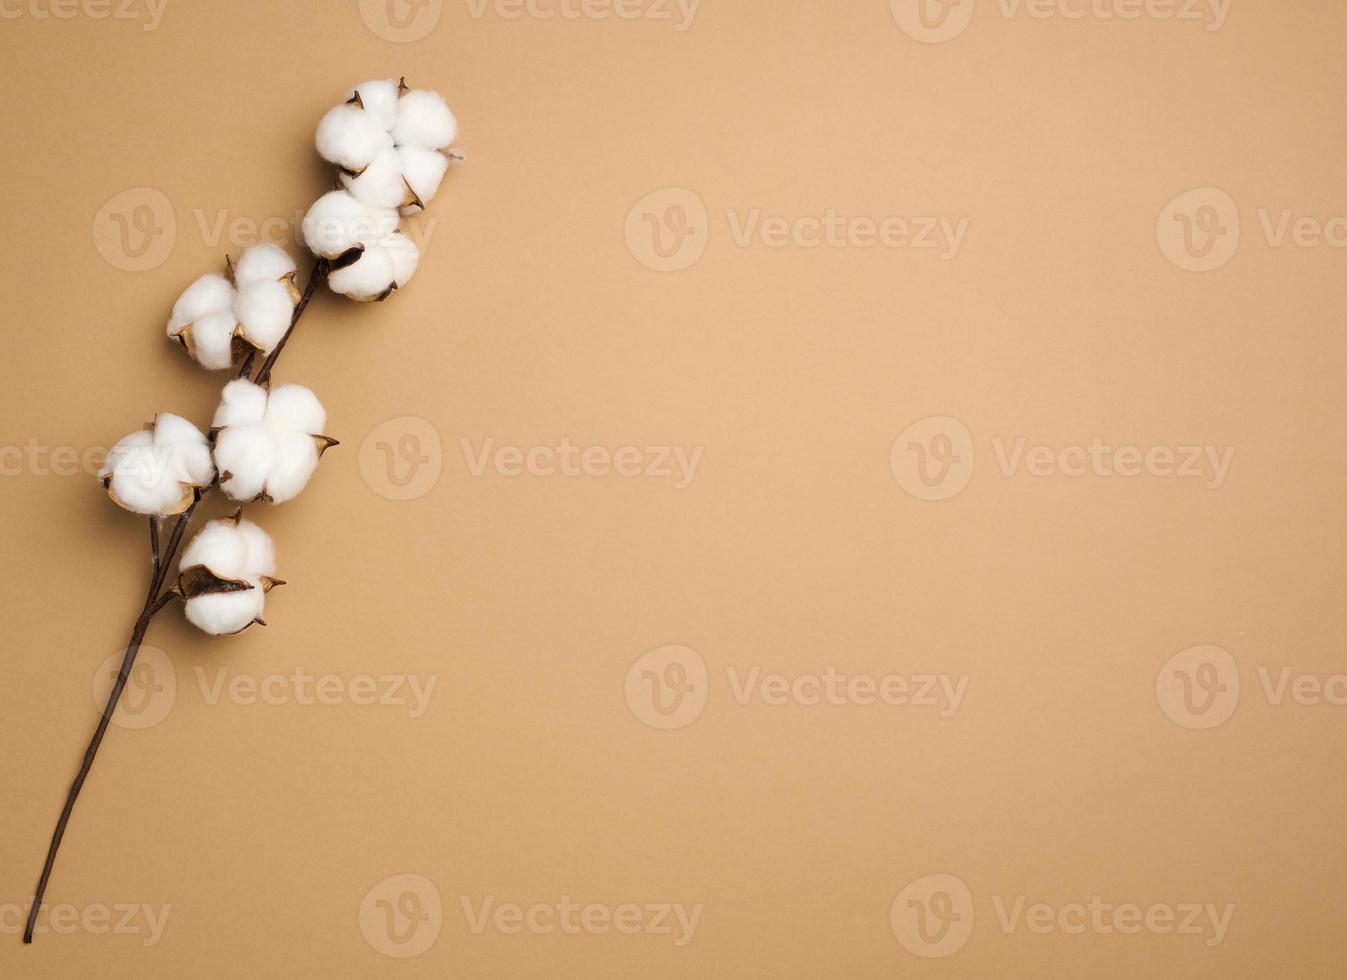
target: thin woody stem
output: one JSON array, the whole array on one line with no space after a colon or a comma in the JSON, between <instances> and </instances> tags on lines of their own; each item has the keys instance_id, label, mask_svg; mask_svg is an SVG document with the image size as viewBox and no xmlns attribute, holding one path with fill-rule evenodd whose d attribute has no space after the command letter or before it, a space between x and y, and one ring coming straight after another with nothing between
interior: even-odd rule
<instances>
[{"instance_id":1,"label":"thin woody stem","mask_svg":"<svg viewBox=\"0 0 1347 980\"><path fill-rule=\"evenodd\" d=\"M149 591L147 595L147 602L155 596L155 584L158 580L162 564L159 536L159 519L157 515L151 515L149 518L150 542L152 566Z\"/></svg>"},{"instance_id":2,"label":"thin woody stem","mask_svg":"<svg viewBox=\"0 0 1347 980\"><path fill-rule=\"evenodd\" d=\"M72 812L127 682L151 620L175 595L163 589L187 528L200 501L213 488L207 487L200 491L186 511L178 517L165 549L160 553L157 517L150 517L152 570L147 598L133 629L123 660L96 729L86 750L80 770L71 786L53 834L26 924L23 943L30 944L56 857ZM325 281L329 267L328 261L320 258L316 262L284 336L264 362L255 382L262 385L269 380L271 371L308 305L318 285ZM240 376L247 377L246 369Z\"/></svg>"},{"instance_id":3,"label":"thin woody stem","mask_svg":"<svg viewBox=\"0 0 1347 980\"><path fill-rule=\"evenodd\" d=\"M71 787L54 831L24 932L23 943L30 944L54 863L74 806L88 775L131 671L151 620L174 597L170 591L159 594L186 528L201 498L200 494L179 518L172 533L167 551L161 558L158 549L158 532L156 518L150 517L152 544L155 557L148 596L133 629L120 669L92 738L86 750L82 765Z\"/></svg>"},{"instance_id":4,"label":"thin woody stem","mask_svg":"<svg viewBox=\"0 0 1347 980\"><path fill-rule=\"evenodd\" d=\"M289 327L277 345L263 363L254 382L260 386L269 382L271 372L274 366L304 313L318 285L326 279L329 268L328 259L320 258L316 261L302 295L294 311Z\"/></svg>"}]
</instances>

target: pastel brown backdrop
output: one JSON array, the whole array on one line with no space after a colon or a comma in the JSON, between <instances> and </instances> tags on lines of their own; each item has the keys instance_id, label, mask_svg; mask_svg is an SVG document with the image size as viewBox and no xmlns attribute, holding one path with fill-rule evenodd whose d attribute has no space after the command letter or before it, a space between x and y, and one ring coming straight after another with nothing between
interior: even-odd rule
<instances>
[{"instance_id":1,"label":"pastel brown backdrop","mask_svg":"<svg viewBox=\"0 0 1347 980\"><path fill-rule=\"evenodd\" d=\"M2 19L6 355L0 362L5 648L1 696L0 975L182 977L1341 977L1343 849L1342 561L1347 175L1342 104L1347 8L1327 0L1239 0L1204 19L1037 16L990 1L926 13L956 35L930 44L902 1L730 3L608 6L340 2L143 3L13 1ZM331 179L311 148L316 120L355 81L392 75L444 93L459 116L466 155L426 217L428 250L411 286L377 307L318 297L276 373L317 390L340 440L301 499L254 514L276 536L285 588L271 595L267 626L223 641L196 633L171 609L150 630L177 693L157 724L114 726L79 803L47 896L79 921L24 948L18 934L53 823L95 720L94 674L124 643L145 586L145 523L114 508L88 474L57 475L39 450L102 448L164 409L207 423L223 377L200 372L162 333L176 293L252 241L253 222L301 256L289 225ZM999 910L1090 902L1234 907L1223 933L1007 928ZM637 931L472 928L487 897L500 904L640 906ZM810 704L810 675L932 675L967 684L957 708L866 701L864 681L837 704ZM1134 476L1060 473L1095 439L1110 447L1234 450L1220 479L1165 473L1160 452ZM478 457L501 447L635 447L642 475L583 473L512 472L512 455ZM909 885L939 873L965 884L925 909L966 941L953 953L901 942ZM1171 658L1204 644L1230 655L1193 668L1203 698L1239 696L1222 724L1201 728L1168 691ZM957 250L870 241L891 217L967 219ZM361 704L364 674L435 680L428 705ZM692 684L701 714L678 728L639 698L656 681ZM630 671L646 652L669 646L707 675ZM701 907L692 936L657 930L650 906ZM771 673L804 680L777 705L735 686ZM661 446L701 455L686 486L654 465ZM298 669L337 685L328 705L298 703ZM831 210L844 219L842 247L808 247ZM122 905L141 908L126 932L98 924ZM1053 452L1010 463L1017 439ZM380 939L377 917L417 913ZM942 459L967 486L939 490ZM209 692L237 673L243 694ZM276 674L269 700L245 692Z\"/></svg>"}]
</instances>

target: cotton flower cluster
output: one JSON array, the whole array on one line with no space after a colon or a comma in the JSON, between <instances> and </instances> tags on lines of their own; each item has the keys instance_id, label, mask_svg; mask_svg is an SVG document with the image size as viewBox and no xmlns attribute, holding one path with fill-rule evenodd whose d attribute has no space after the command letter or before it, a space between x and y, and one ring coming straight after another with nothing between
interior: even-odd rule
<instances>
[{"instance_id":1,"label":"cotton flower cluster","mask_svg":"<svg viewBox=\"0 0 1347 980\"><path fill-rule=\"evenodd\" d=\"M215 635L238 633L255 623L265 625L262 618L266 593L284 581L274 578L276 570L273 544L268 535L254 523L243 518L240 511L231 517L208 522L185 549L179 564L180 574L173 591L184 600L186 618L205 632Z\"/></svg>"},{"instance_id":2,"label":"cotton flower cluster","mask_svg":"<svg viewBox=\"0 0 1347 980\"><path fill-rule=\"evenodd\" d=\"M167 336L180 342L191 356L205 368L215 370L228 368L249 348L268 354L274 349L286 332L300 295L295 284L296 265L285 251L272 244L259 244L244 251L237 265L227 265L226 275L210 274L200 277L185 290L174 305L167 327Z\"/></svg>"},{"instance_id":3,"label":"cotton flower cluster","mask_svg":"<svg viewBox=\"0 0 1347 980\"><path fill-rule=\"evenodd\" d=\"M123 508L139 514L162 515L183 513L191 504L197 491L209 485L215 474L210 447L206 437L192 423L177 415L163 412L144 428L121 439L109 452L98 474L113 501Z\"/></svg>"},{"instance_id":4,"label":"cotton flower cluster","mask_svg":"<svg viewBox=\"0 0 1347 980\"><path fill-rule=\"evenodd\" d=\"M398 231L398 216L422 211L435 195L451 161L461 158L450 148L457 135L457 121L442 98L433 92L408 89L404 81L377 80L362 83L347 93L347 101L329 111L320 122L315 141L320 156L337 166L341 188L322 196L309 211L303 222L304 238L315 254L332 262L328 282L331 290L363 302L383 300L410 281L420 259L417 245Z\"/></svg>"},{"instance_id":5,"label":"cotton flower cluster","mask_svg":"<svg viewBox=\"0 0 1347 980\"><path fill-rule=\"evenodd\" d=\"M310 388L291 384L269 390L242 378L226 385L212 424L215 446L214 456L222 489L234 500L260 500L278 504L294 498L307 484L325 450L338 442L321 434L326 424L326 412Z\"/></svg>"},{"instance_id":6,"label":"cotton flower cluster","mask_svg":"<svg viewBox=\"0 0 1347 980\"><path fill-rule=\"evenodd\" d=\"M315 141L320 155L337 167L337 187L316 201L303 220L304 243L321 259L313 274L334 291L360 301L383 300L413 277L421 256L415 243L399 229L400 218L423 210L438 191L450 163L462 158L452 147L459 129L454 116L438 93L408 89L404 81L376 80L360 84L320 120ZM338 442L323 434L327 420L323 405L309 388L293 384L270 388L271 357L254 382L247 367L224 388L208 434L181 417L166 413L114 445L99 474L110 497L121 507L151 517L157 543L159 520L170 515L190 516L194 503L214 484L235 500L278 504L293 499L307 486L325 450ZM295 263L283 249L267 243L249 248L221 274L202 275L175 302L165 332L205 369L230 368L250 351L270 355L278 349L294 322L300 302ZM271 538L240 514L207 523L186 548L172 592L184 601L188 620L214 635L238 632L261 620L265 594L277 583ZM180 538L180 529L171 539L167 563Z\"/></svg>"},{"instance_id":7,"label":"cotton flower cluster","mask_svg":"<svg viewBox=\"0 0 1347 980\"><path fill-rule=\"evenodd\" d=\"M457 135L457 121L443 99L434 92L409 90L403 81L379 80L365 82L348 91L346 103L330 110L320 122L315 142L320 156L339 167L341 183L357 200L373 208L398 208L406 215L423 209L435 195L450 163L448 152Z\"/></svg>"}]
</instances>

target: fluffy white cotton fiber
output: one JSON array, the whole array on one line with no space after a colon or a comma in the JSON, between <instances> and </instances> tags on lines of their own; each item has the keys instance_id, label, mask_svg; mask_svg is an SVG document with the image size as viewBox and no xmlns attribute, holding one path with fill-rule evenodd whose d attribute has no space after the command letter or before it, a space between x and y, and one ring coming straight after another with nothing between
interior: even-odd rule
<instances>
[{"instance_id":1,"label":"fluffy white cotton fiber","mask_svg":"<svg viewBox=\"0 0 1347 980\"><path fill-rule=\"evenodd\" d=\"M350 101L327 112L319 126L315 143L321 156L343 169L342 183L361 203L380 208L397 207L411 214L430 202L437 191L449 162L447 154L457 135L458 123L442 97L432 91L410 90L391 80L375 80L362 83L347 93Z\"/></svg>"},{"instance_id":2,"label":"fluffy white cotton fiber","mask_svg":"<svg viewBox=\"0 0 1347 980\"><path fill-rule=\"evenodd\" d=\"M329 285L332 290L363 303L385 298L395 288L401 288L410 280L419 262L419 251L412 241L400 233L394 233L380 240L366 245L361 255L354 263L332 272L329 277Z\"/></svg>"},{"instance_id":3,"label":"fluffy white cotton fiber","mask_svg":"<svg viewBox=\"0 0 1347 980\"><path fill-rule=\"evenodd\" d=\"M349 171L358 172L367 167L380 150L393 145L392 137L376 118L358 105L348 103L329 110L320 121L316 136L316 146L323 158Z\"/></svg>"},{"instance_id":4,"label":"fluffy white cotton fiber","mask_svg":"<svg viewBox=\"0 0 1347 980\"><path fill-rule=\"evenodd\" d=\"M221 582L218 591L205 591L187 596L184 610L189 621L207 633L221 635L236 633L261 620L266 594L275 582L273 577L276 573L274 549L270 538L259 526L239 516L208 522L188 545L179 563L180 573L202 566Z\"/></svg>"},{"instance_id":5,"label":"fluffy white cotton fiber","mask_svg":"<svg viewBox=\"0 0 1347 980\"><path fill-rule=\"evenodd\" d=\"M193 358L209 370L229 368L236 358L235 340L269 354L285 333L298 298L294 283L295 265L290 256L277 246L262 243L245 250L233 272L234 283L224 276L213 274L200 277L183 292L174 306L166 330L169 337L179 341Z\"/></svg>"},{"instance_id":6,"label":"fluffy white cotton fiber","mask_svg":"<svg viewBox=\"0 0 1347 980\"><path fill-rule=\"evenodd\" d=\"M222 489L235 500L262 500L280 504L300 494L315 470L322 453L333 441L321 434L326 424L326 412L312 391L300 385L284 385L269 391L245 379L234 380L225 387L211 427L217 432L214 457Z\"/></svg>"},{"instance_id":7,"label":"fluffy white cotton fiber","mask_svg":"<svg viewBox=\"0 0 1347 980\"><path fill-rule=\"evenodd\" d=\"M302 227L305 242L315 254L328 259L335 259L351 249L382 238L395 231L398 219L395 210L367 206L346 191L334 190L319 198L310 209L303 220Z\"/></svg>"},{"instance_id":8,"label":"fluffy white cotton fiber","mask_svg":"<svg viewBox=\"0 0 1347 980\"><path fill-rule=\"evenodd\" d=\"M151 425L120 440L109 452L99 473L112 499L125 509L141 514L160 515L182 513L191 503L196 489L209 485L215 472L207 439L192 423L177 415L162 412Z\"/></svg>"}]
</instances>

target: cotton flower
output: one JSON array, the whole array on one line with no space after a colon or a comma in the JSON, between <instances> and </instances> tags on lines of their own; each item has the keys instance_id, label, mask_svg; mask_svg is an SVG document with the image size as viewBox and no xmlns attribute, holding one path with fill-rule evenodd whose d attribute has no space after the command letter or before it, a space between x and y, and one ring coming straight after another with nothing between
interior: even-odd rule
<instances>
[{"instance_id":1,"label":"cotton flower","mask_svg":"<svg viewBox=\"0 0 1347 980\"><path fill-rule=\"evenodd\" d=\"M436 194L450 161L460 157L449 148L457 136L457 121L441 96L431 91L409 90L404 81L382 80L365 81L347 93L347 102L330 110L320 122L315 141L321 157L339 166L341 183L361 202L374 207L400 209L406 215L423 209Z\"/></svg>"},{"instance_id":2,"label":"cotton flower","mask_svg":"<svg viewBox=\"0 0 1347 980\"><path fill-rule=\"evenodd\" d=\"M411 240L397 231L398 218L395 209L368 206L346 191L336 189L326 194L311 207L303 222L303 233L306 242L314 253L332 262L327 282L332 290L361 302L382 300L409 281L419 264L420 252Z\"/></svg>"},{"instance_id":3,"label":"cotton flower","mask_svg":"<svg viewBox=\"0 0 1347 980\"><path fill-rule=\"evenodd\" d=\"M395 290L405 285L412 277L419 263L420 253L415 243L399 232L395 232L364 245L349 264L336 264L328 276L328 284L333 291L360 302L371 302L384 300Z\"/></svg>"},{"instance_id":4,"label":"cotton flower","mask_svg":"<svg viewBox=\"0 0 1347 980\"><path fill-rule=\"evenodd\" d=\"M212 521L203 526L185 550L179 563L180 576L171 590L185 601L185 613L188 620L207 633L218 635L238 633L255 623L265 625L262 617L266 594L282 581L273 577L276 573L273 543L268 535L254 523L243 518L240 510L231 517Z\"/></svg>"},{"instance_id":5,"label":"cotton flower","mask_svg":"<svg viewBox=\"0 0 1347 980\"><path fill-rule=\"evenodd\" d=\"M123 508L136 513L151 515L180 514L190 506L197 490L210 484L215 472L207 439L192 423L177 415L162 412L150 424L120 440L108 453L99 475L112 500Z\"/></svg>"},{"instance_id":6,"label":"cotton flower","mask_svg":"<svg viewBox=\"0 0 1347 980\"><path fill-rule=\"evenodd\" d=\"M192 357L211 370L229 368L248 347L269 354L285 334L299 296L295 281L295 264L288 254L273 244L260 244L245 250L236 266L227 264L226 275L210 274L199 278L186 289L175 304L167 328L167 336L180 342Z\"/></svg>"},{"instance_id":7,"label":"cotton flower","mask_svg":"<svg viewBox=\"0 0 1347 980\"><path fill-rule=\"evenodd\" d=\"M324 451L338 442L321 434L326 422L326 412L312 391L300 385L286 385L270 390L244 379L237 379L226 385L212 424L215 441L215 462L220 474L220 487L233 499L282 503L298 495L312 476Z\"/></svg>"}]
</instances>

